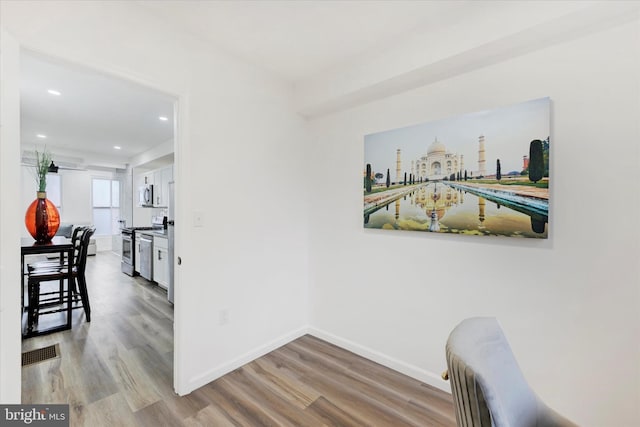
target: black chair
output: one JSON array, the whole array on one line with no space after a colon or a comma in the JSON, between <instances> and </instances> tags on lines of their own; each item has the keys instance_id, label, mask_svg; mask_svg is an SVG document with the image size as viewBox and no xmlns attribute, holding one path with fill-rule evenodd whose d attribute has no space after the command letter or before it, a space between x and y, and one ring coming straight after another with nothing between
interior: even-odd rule
<instances>
[{"instance_id":1,"label":"black chair","mask_svg":"<svg viewBox=\"0 0 640 427\"><path fill-rule=\"evenodd\" d=\"M28 276L28 300L27 333L31 333L38 322L40 315L62 312L66 309L60 306L64 301L64 286L60 290L49 292L40 292L41 282L58 281L62 282L67 278L68 266L59 263L32 269ZM68 285L68 289L70 300L68 304L72 304L72 309L83 308L87 322L91 322L91 312L85 276L86 263L90 238L95 233L95 228L85 228L78 240L78 253L71 267L73 279ZM55 306L59 308L48 309Z\"/></svg>"},{"instance_id":2,"label":"black chair","mask_svg":"<svg viewBox=\"0 0 640 427\"><path fill-rule=\"evenodd\" d=\"M62 266L67 267L69 260L65 259L63 263L57 260L38 261L38 262L27 264L27 273L38 269L54 269ZM74 248L74 261L73 259L74 266L77 262L80 250L80 240L79 238L88 227L79 226L73 229L71 237L71 241ZM59 293L59 303L62 304L63 300L63 292L64 280L60 279Z\"/></svg>"},{"instance_id":3,"label":"black chair","mask_svg":"<svg viewBox=\"0 0 640 427\"><path fill-rule=\"evenodd\" d=\"M60 264L60 262L55 260L48 260L28 264L27 267L28 271L32 271L36 269L50 268L54 268L63 265L67 266L68 260L64 260L64 264ZM90 227L81 227L75 227L72 233L71 239L74 249L74 265L77 261L76 260L79 255L80 243L79 237L81 237L83 232Z\"/></svg>"}]
</instances>

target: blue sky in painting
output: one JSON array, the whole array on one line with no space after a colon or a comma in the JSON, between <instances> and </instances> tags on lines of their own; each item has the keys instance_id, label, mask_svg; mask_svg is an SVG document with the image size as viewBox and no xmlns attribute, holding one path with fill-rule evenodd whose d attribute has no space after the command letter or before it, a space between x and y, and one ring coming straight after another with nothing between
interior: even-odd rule
<instances>
[{"instance_id":1,"label":"blue sky in painting","mask_svg":"<svg viewBox=\"0 0 640 427\"><path fill-rule=\"evenodd\" d=\"M371 163L373 172L386 173L387 167L391 172L392 179L395 179L396 159L396 149L401 148L402 171L409 173L411 169L411 161L427 154L428 148L436 138L445 145L448 152L464 155L464 168L474 172L478 170L478 139L481 134L485 136L485 153L487 174L495 173L496 159L500 159L502 174L522 170L523 156L529 154L529 142L535 139L545 140L550 134L550 98L541 98L491 110L462 115L440 120L372 134L365 136L365 150L364 165Z\"/></svg>"}]
</instances>

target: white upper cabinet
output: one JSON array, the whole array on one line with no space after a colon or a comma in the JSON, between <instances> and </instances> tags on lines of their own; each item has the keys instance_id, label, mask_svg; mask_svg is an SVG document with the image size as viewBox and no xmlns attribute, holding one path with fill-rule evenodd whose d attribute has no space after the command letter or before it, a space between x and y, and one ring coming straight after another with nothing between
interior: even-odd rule
<instances>
[{"instance_id":1,"label":"white upper cabinet","mask_svg":"<svg viewBox=\"0 0 640 427\"><path fill-rule=\"evenodd\" d=\"M155 176L153 172L147 172L143 174L142 173L141 184L142 185L153 185L155 182Z\"/></svg>"},{"instance_id":2,"label":"white upper cabinet","mask_svg":"<svg viewBox=\"0 0 640 427\"><path fill-rule=\"evenodd\" d=\"M154 171L153 176L154 182L154 206L159 207L167 207L168 205L169 182L173 180L173 166L169 165L161 169Z\"/></svg>"},{"instance_id":3,"label":"white upper cabinet","mask_svg":"<svg viewBox=\"0 0 640 427\"><path fill-rule=\"evenodd\" d=\"M169 182L173 181L173 165L169 165L161 170L161 189L162 193L161 194L163 206L168 207L169 201Z\"/></svg>"},{"instance_id":4,"label":"white upper cabinet","mask_svg":"<svg viewBox=\"0 0 640 427\"><path fill-rule=\"evenodd\" d=\"M134 193L136 198L134 202L138 205L137 200L139 187L147 185L153 185L153 207L160 207L164 208L168 207L169 182L173 181L173 165L169 165L159 169L143 172L136 175L134 180L136 188Z\"/></svg>"},{"instance_id":5,"label":"white upper cabinet","mask_svg":"<svg viewBox=\"0 0 640 427\"><path fill-rule=\"evenodd\" d=\"M161 181L161 170L157 170L153 172L154 187L153 192L153 206L158 207L164 206L162 198Z\"/></svg>"}]
</instances>

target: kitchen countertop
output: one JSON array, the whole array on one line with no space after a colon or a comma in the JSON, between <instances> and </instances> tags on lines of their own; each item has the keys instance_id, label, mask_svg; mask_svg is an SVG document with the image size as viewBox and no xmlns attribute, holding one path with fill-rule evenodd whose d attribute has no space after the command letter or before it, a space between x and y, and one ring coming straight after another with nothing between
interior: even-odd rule
<instances>
[{"instance_id":1,"label":"kitchen countertop","mask_svg":"<svg viewBox=\"0 0 640 427\"><path fill-rule=\"evenodd\" d=\"M152 234L156 237L168 238L167 230L165 229L161 230L154 230L153 229Z\"/></svg>"},{"instance_id":2,"label":"kitchen countertop","mask_svg":"<svg viewBox=\"0 0 640 427\"><path fill-rule=\"evenodd\" d=\"M138 233L143 234L151 235L155 237L166 238L168 238L167 230L165 229L160 229L156 230L145 230Z\"/></svg>"}]
</instances>

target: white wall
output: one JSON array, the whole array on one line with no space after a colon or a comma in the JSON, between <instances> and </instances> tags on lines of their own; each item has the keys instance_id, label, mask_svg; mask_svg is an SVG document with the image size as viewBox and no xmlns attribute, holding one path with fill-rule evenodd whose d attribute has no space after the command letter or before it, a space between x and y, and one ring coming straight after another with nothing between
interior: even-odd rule
<instances>
[{"instance_id":1,"label":"white wall","mask_svg":"<svg viewBox=\"0 0 640 427\"><path fill-rule=\"evenodd\" d=\"M146 10L127 2L2 2L1 24L25 47L135 80L179 97L178 138L176 149L176 255L182 257L182 265L176 268L175 343L176 390L186 393L250 359L299 334L307 323L307 196L305 150L304 122L292 111L291 88L250 66L240 63L193 38L174 31L165 24L150 17ZM203 217L203 227L194 227L194 215ZM228 312L228 323L220 325L221 311Z\"/></svg>"},{"instance_id":2,"label":"white wall","mask_svg":"<svg viewBox=\"0 0 640 427\"><path fill-rule=\"evenodd\" d=\"M147 83L179 97L176 173L178 206L177 253L184 261L176 271L180 286L176 295L176 365L178 390L185 393L298 334L307 322L307 291L311 301L311 324L315 333L439 386L438 374L445 368L444 346L448 333L460 319L473 315L495 315L502 323L528 380L547 402L582 425L640 425L639 402L639 230L635 225L640 204L634 179L638 166L638 22L577 39L559 37L562 44L514 57L460 66L452 79L440 74L427 86L310 122L311 139L293 110L289 87L154 20L134 5L117 2L2 2L1 24L25 46ZM544 242L362 230L361 187L364 134L537 98L549 95L553 101L551 238ZM302 96L301 106L321 105L313 111L326 111L326 102L316 100L324 81ZM599 177L581 175L587 164L611 172ZM4 322L0 327L2 343L11 332ZM415 55L422 55L429 45L417 44ZM224 310L230 315L228 325L219 324ZM194 216L202 216L204 227L194 227ZM376 80L349 76L348 81L371 82ZM341 107L354 105L353 99L333 104ZM436 48L448 53L445 37ZM3 153L17 151L3 144ZM3 392L12 388L2 379ZM470 37L480 33L463 28Z\"/></svg>"},{"instance_id":3,"label":"white wall","mask_svg":"<svg viewBox=\"0 0 640 427\"><path fill-rule=\"evenodd\" d=\"M640 426L640 293L640 229L637 225L640 206L637 175L639 168L640 69L639 30L637 21L510 59L375 102L312 121L313 194L310 221L310 278L311 323L317 334L445 389L439 375L446 367L444 348L449 332L463 318L479 315L498 317L529 382L546 402L582 426ZM506 105L550 95L552 102L552 169L550 237L547 241L363 230L362 203L363 135L375 132Z\"/></svg>"}]
</instances>

